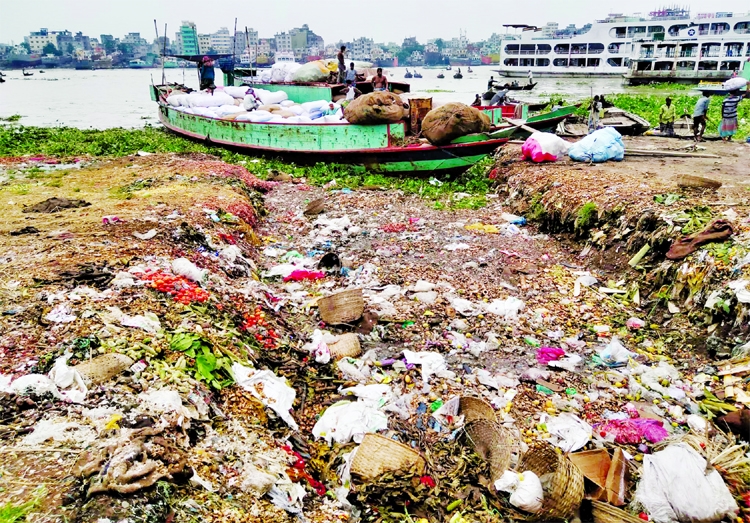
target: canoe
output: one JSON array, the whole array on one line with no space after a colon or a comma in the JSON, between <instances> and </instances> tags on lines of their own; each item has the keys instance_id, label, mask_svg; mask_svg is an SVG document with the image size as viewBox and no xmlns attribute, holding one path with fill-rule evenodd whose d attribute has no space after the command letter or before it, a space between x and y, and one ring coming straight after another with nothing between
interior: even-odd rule
<instances>
[{"instance_id":1,"label":"canoe","mask_svg":"<svg viewBox=\"0 0 750 523\"><path fill-rule=\"evenodd\" d=\"M540 132L553 132L557 129L558 125L573 114L577 108L575 105L563 107L557 110L529 117L524 120L518 119L523 122L526 126ZM516 107L512 106L500 106L496 107L489 106L479 108L488 115L495 130L501 130L509 128L513 125L503 120L506 118L513 118L516 114ZM521 129L517 129L513 136L515 138L524 138L529 136L531 132Z\"/></svg>"},{"instance_id":2,"label":"canoe","mask_svg":"<svg viewBox=\"0 0 750 523\"><path fill-rule=\"evenodd\" d=\"M651 128L650 123L642 117L615 107L612 107L604 110L604 117L599 120L602 127L611 127L618 131L621 135L636 136L641 135ZM584 121L582 117L565 122L562 126L562 134L569 136L586 136L588 133L588 125Z\"/></svg>"},{"instance_id":3,"label":"canoe","mask_svg":"<svg viewBox=\"0 0 750 523\"><path fill-rule=\"evenodd\" d=\"M517 128L504 128L494 132L469 135L459 138L444 146L435 146L412 139L415 143L409 143L406 122L374 125L300 123L296 124L276 123L256 123L209 117L186 113L165 103L158 86L152 86L152 96L158 103L159 120L165 128L181 136L245 153L267 155L305 164L323 162L349 165L375 173L418 176L427 175L460 174L506 143Z\"/></svg>"}]
</instances>

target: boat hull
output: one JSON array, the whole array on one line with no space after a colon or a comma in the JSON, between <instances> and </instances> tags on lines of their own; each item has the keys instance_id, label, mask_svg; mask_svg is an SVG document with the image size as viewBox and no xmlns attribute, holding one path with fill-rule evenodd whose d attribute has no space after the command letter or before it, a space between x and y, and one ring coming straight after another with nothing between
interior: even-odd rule
<instances>
[{"instance_id":1,"label":"boat hull","mask_svg":"<svg viewBox=\"0 0 750 523\"><path fill-rule=\"evenodd\" d=\"M462 138L459 142L440 147L427 145L409 146L394 146L404 139L405 129L403 123L366 126L351 125L281 124L260 124L208 118L179 112L170 107L159 104L159 117L162 124L169 130L182 136L246 153L280 157L297 163L312 164L319 162L338 163L358 167L374 173L417 176L421 175L454 174L463 172L504 144L512 132L491 135L476 135Z\"/></svg>"}]
</instances>

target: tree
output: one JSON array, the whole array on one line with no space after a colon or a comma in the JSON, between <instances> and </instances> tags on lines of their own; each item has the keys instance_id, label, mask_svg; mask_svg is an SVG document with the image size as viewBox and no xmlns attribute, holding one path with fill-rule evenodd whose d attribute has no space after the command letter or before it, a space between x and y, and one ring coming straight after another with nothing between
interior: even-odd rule
<instances>
[{"instance_id":1,"label":"tree","mask_svg":"<svg viewBox=\"0 0 750 523\"><path fill-rule=\"evenodd\" d=\"M132 46L129 44L121 43L117 45L117 50L121 52L123 55L127 56L131 56L133 52L132 50Z\"/></svg>"},{"instance_id":2,"label":"tree","mask_svg":"<svg viewBox=\"0 0 750 523\"><path fill-rule=\"evenodd\" d=\"M443 52L442 51L445 46L445 43L443 39L441 38L439 38L435 40L435 44L437 47L439 52Z\"/></svg>"},{"instance_id":3,"label":"tree","mask_svg":"<svg viewBox=\"0 0 750 523\"><path fill-rule=\"evenodd\" d=\"M20 44L21 48L22 46L30 55L31 51L31 48L29 43L25 41Z\"/></svg>"},{"instance_id":4,"label":"tree","mask_svg":"<svg viewBox=\"0 0 750 523\"><path fill-rule=\"evenodd\" d=\"M105 51L107 54L111 54L117 50L117 47L113 39L108 39L104 41L104 47Z\"/></svg>"},{"instance_id":5,"label":"tree","mask_svg":"<svg viewBox=\"0 0 750 523\"><path fill-rule=\"evenodd\" d=\"M42 51L43 55L56 55L57 53L57 48L53 43L49 42L44 47Z\"/></svg>"}]
</instances>

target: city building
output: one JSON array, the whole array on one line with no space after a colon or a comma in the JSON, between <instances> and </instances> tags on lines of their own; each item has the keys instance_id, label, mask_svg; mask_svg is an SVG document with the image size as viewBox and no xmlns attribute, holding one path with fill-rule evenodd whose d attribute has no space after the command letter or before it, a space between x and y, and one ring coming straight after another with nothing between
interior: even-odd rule
<instances>
[{"instance_id":1,"label":"city building","mask_svg":"<svg viewBox=\"0 0 750 523\"><path fill-rule=\"evenodd\" d=\"M235 51L234 51L236 55L241 55L247 47L255 47L258 43L258 32L251 28L246 29L248 30L240 30L236 31L234 39Z\"/></svg>"},{"instance_id":2,"label":"city building","mask_svg":"<svg viewBox=\"0 0 750 523\"><path fill-rule=\"evenodd\" d=\"M293 52L292 41L291 35L285 31L281 33L277 33L274 37L275 45L275 53L288 53Z\"/></svg>"},{"instance_id":3,"label":"city building","mask_svg":"<svg viewBox=\"0 0 750 523\"><path fill-rule=\"evenodd\" d=\"M211 34L210 37L209 47L218 53L231 53L233 40L229 31L226 27L222 27L216 32Z\"/></svg>"},{"instance_id":4,"label":"city building","mask_svg":"<svg viewBox=\"0 0 750 523\"><path fill-rule=\"evenodd\" d=\"M370 60L372 48L374 47L374 43L372 39L364 37L361 37L354 40L351 44L352 47L351 52L351 58L355 60Z\"/></svg>"},{"instance_id":5,"label":"city building","mask_svg":"<svg viewBox=\"0 0 750 523\"><path fill-rule=\"evenodd\" d=\"M198 43L198 37L195 23L188 21L183 21L179 31L175 36L175 43L179 50L176 54L195 55L200 54Z\"/></svg>"},{"instance_id":6,"label":"city building","mask_svg":"<svg viewBox=\"0 0 750 523\"><path fill-rule=\"evenodd\" d=\"M58 44L56 31L50 31L46 28L43 28L39 31L30 33L30 35L25 37L24 40L29 46L32 53L41 53L45 46L49 44L55 45L57 47Z\"/></svg>"},{"instance_id":7,"label":"city building","mask_svg":"<svg viewBox=\"0 0 750 523\"><path fill-rule=\"evenodd\" d=\"M272 44L271 39L267 38L257 39L257 56L270 56L272 49Z\"/></svg>"},{"instance_id":8,"label":"city building","mask_svg":"<svg viewBox=\"0 0 750 523\"><path fill-rule=\"evenodd\" d=\"M199 54L208 54L211 48L210 41L210 34L199 34L197 38L198 38L198 46Z\"/></svg>"}]
</instances>

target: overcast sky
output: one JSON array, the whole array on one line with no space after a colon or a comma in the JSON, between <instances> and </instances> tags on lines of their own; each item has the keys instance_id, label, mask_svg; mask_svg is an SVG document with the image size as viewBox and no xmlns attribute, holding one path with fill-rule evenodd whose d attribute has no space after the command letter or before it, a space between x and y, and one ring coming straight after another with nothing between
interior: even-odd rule
<instances>
[{"instance_id":1,"label":"overcast sky","mask_svg":"<svg viewBox=\"0 0 750 523\"><path fill-rule=\"evenodd\" d=\"M600 0L524 0L515 2L501 0L262 0L0 0L0 42L18 44L29 32L45 27L51 30L81 31L88 36L97 37L101 34L111 34L119 38L128 32L138 32L151 41L154 37L153 18L158 20L160 35L166 22L170 39L183 19L196 22L199 33L210 33L225 25L232 31L234 19L238 17L238 28L250 27L259 31L261 37L272 37L275 33L307 24L328 43L365 36L373 38L377 42L401 42L405 36L415 36L422 43L431 38L458 36L460 30L464 30L471 41L488 38L494 32L503 32L502 23L521 23L541 25L551 20L563 26L572 23L580 25L603 18L610 12L647 13L657 8L659 0L604 1ZM748 0L697 0L688 4L693 14L720 11L747 12L750 8Z\"/></svg>"}]
</instances>

